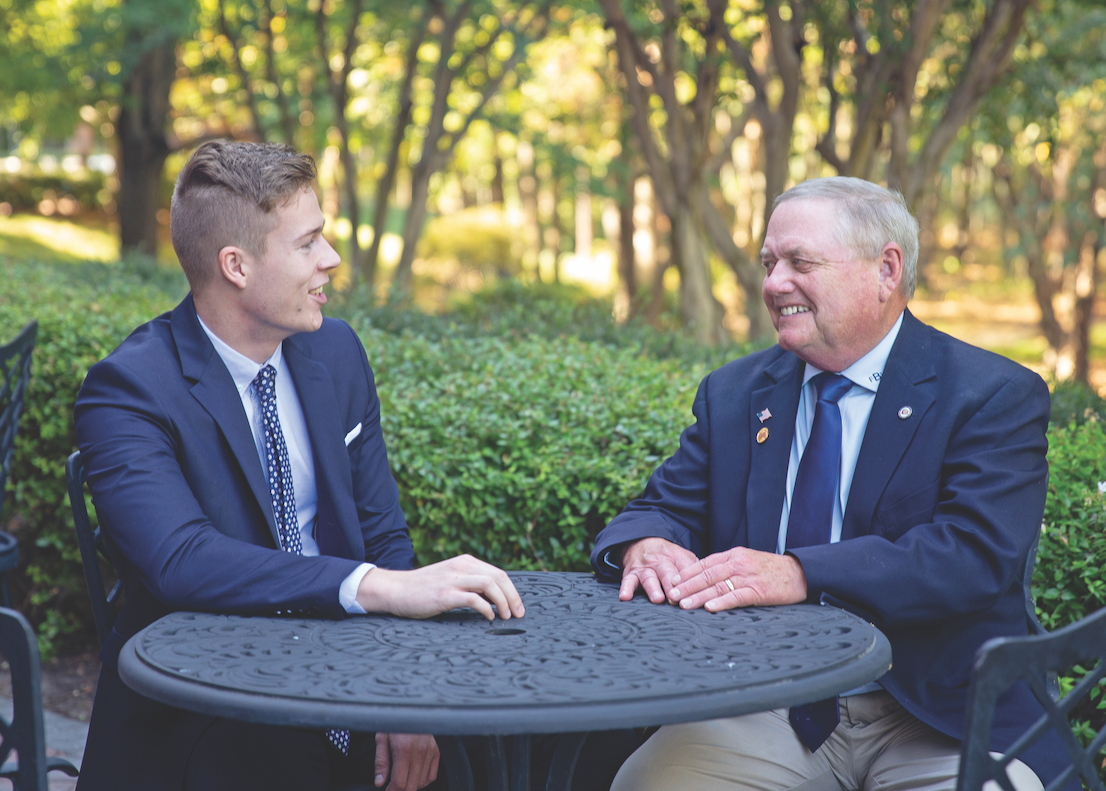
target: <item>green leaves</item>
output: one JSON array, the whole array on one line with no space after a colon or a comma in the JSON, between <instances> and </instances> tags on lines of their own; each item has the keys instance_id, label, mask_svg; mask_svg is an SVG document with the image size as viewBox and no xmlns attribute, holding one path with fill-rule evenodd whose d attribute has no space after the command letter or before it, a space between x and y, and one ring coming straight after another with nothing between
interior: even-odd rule
<instances>
[{"instance_id":1,"label":"green leaves","mask_svg":"<svg viewBox=\"0 0 1106 791\"><path fill-rule=\"evenodd\" d=\"M519 337L427 338L407 333L397 335L366 328L361 334L377 375L382 404L382 422L390 458L420 562L427 563L465 551L510 568L586 570L593 537L643 487L658 458L671 454L689 417L694 388L707 369L646 357L636 351L570 338Z\"/></svg>"},{"instance_id":2,"label":"green leaves","mask_svg":"<svg viewBox=\"0 0 1106 791\"><path fill-rule=\"evenodd\" d=\"M32 376L25 398L4 505L3 528L19 538L21 570L12 582L14 604L37 624L42 654L49 657L66 648L85 648L93 639L82 568L72 526L64 474L65 459L76 447L73 425L73 405L87 370L116 347L137 325L172 307L187 290L179 273L157 272L146 263L66 265L0 260L0 339L9 340L27 321L38 320L39 328L32 364Z\"/></svg>"}]
</instances>

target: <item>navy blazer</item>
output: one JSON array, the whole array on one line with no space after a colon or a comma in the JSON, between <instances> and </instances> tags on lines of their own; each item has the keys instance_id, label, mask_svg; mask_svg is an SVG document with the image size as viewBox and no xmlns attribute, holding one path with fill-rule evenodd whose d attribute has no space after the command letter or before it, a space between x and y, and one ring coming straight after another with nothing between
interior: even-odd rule
<instances>
[{"instance_id":1,"label":"navy blazer","mask_svg":"<svg viewBox=\"0 0 1106 791\"><path fill-rule=\"evenodd\" d=\"M315 533L321 556L301 557L280 550L267 481L237 388L200 324L190 295L177 308L136 329L112 354L89 370L75 407L77 437L102 528L122 561L127 600L101 653L105 666L95 704L80 788L164 787L181 783L189 749L210 718L156 704L124 687L114 669L120 647L131 635L168 612L182 610L251 614L288 612L338 618L344 615L337 596L340 584L363 561L399 570L413 567L413 551L385 451L373 375L361 343L348 324L326 318L317 332L294 335L283 342L283 354L303 408L314 459L319 510ZM345 437L360 424L361 430L346 446Z\"/></svg>"},{"instance_id":2,"label":"navy blazer","mask_svg":"<svg viewBox=\"0 0 1106 791\"><path fill-rule=\"evenodd\" d=\"M1049 416L1049 392L1039 376L1008 360L964 343L922 324L907 311L886 365L865 432L843 518L841 542L793 550L805 571L810 601L835 604L864 616L886 634L893 648L894 666L879 682L915 717L956 739L962 736L968 684L976 651L988 638L1027 634L1021 574L1027 553L1040 527L1047 490L1046 433ZM642 497L630 503L599 535L591 559L600 576L614 576L600 558L616 545L650 536L663 537L702 556L739 546L773 553L776 549L804 362L777 346L727 364L703 379L692 407L696 422L682 434L678 451L654 472ZM1004 750L1042 711L1024 685L999 702L992 749ZM1046 783L1062 768L1044 743L1025 760ZM763 444L753 439L762 426L770 430ZM772 416L762 423L756 415L767 408Z\"/></svg>"}]
</instances>

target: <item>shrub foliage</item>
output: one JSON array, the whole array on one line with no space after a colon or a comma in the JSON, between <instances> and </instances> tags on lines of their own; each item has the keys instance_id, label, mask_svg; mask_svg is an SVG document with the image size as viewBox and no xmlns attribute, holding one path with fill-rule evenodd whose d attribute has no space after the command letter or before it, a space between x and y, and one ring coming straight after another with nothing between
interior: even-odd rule
<instances>
[{"instance_id":1,"label":"shrub foliage","mask_svg":"<svg viewBox=\"0 0 1106 791\"><path fill-rule=\"evenodd\" d=\"M96 644L66 492L64 462L75 447L73 408L78 389L89 367L109 353L139 324L171 307L186 290L182 278L161 273L146 262L135 261L110 266L90 263L77 266L1 261L4 276L0 278L0 338L9 339L26 323L35 319L39 323L31 380L26 393L4 505L4 529L18 537L21 563L11 582L14 603L36 623L44 655Z\"/></svg>"}]
</instances>

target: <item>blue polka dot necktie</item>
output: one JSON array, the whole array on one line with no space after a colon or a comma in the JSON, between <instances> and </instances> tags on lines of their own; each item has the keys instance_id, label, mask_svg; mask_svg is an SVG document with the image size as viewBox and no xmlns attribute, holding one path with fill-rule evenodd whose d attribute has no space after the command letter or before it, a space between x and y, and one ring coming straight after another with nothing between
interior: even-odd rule
<instances>
[{"instance_id":1,"label":"blue polka dot necktie","mask_svg":"<svg viewBox=\"0 0 1106 791\"><path fill-rule=\"evenodd\" d=\"M275 380L277 372L272 365L266 364L259 372L253 383L259 396L263 421L263 428L269 487L274 516L282 549L293 554L301 555L303 550L299 528L292 473L286 444L280 424L277 410ZM348 754L351 733L347 730L330 729L326 733L328 740L344 754Z\"/></svg>"},{"instance_id":2,"label":"blue polka dot necktie","mask_svg":"<svg viewBox=\"0 0 1106 791\"><path fill-rule=\"evenodd\" d=\"M812 428L797 472L789 514L786 538L786 549L829 543L830 539L842 448L842 423L838 401L852 388L852 382L839 374L824 372L812 377L818 396ZM840 720L838 700L834 698L790 708L789 720L800 739L813 754L835 729Z\"/></svg>"}]
</instances>

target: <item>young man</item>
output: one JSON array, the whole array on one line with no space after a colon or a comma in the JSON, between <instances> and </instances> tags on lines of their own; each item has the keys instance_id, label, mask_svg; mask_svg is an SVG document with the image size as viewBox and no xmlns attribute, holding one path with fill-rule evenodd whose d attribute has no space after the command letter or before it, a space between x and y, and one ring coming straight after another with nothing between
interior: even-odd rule
<instances>
[{"instance_id":1,"label":"young man","mask_svg":"<svg viewBox=\"0 0 1106 791\"><path fill-rule=\"evenodd\" d=\"M819 602L857 611L886 633L894 650L894 666L880 681L818 704L736 718L662 728L622 767L614 789L954 789L968 684L975 652L991 636L1027 634L1021 574L1041 520L1046 495L1049 394L1040 377L1008 360L962 343L919 323L905 308L914 291L918 228L901 196L859 179L831 178L804 182L779 197L763 243L763 296L779 334L779 345L726 365L703 380L693 406L696 422L683 433L678 451L653 474L643 498L633 502L601 532L591 559L601 575L622 580L620 599L629 599L640 586L653 602L719 611L742 606ZM991 749L1002 750L1042 712L1024 684L1001 700ZM1019 789L1039 788L1058 773L1058 741L1041 740L1017 767Z\"/></svg>"},{"instance_id":2,"label":"young man","mask_svg":"<svg viewBox=\"0 0 1106 791\"><path fill-rule=\"evenodd\" d=\"M140 327L87 376L75 406L77 437L104 532L123 560L127 600L101 655L104 663L78 788L82 789L326 789L337 781L370 781L397 791L413 791L435 780L439 754L431 736L329 732L260 726L187 712L151 701L125 687L115 670L118 651L131 635L173 609L255 614L290 613L339 618L348 613L385 612L417 618L468 605L490 618L522 617L524 607L505 572L466 555L413 571L413 551L386 457L374 380L363 347L347 324L321 317L325 285L340 259L322 235L323 219L313 188L315 163L286 146L215 141L199 148L178 177L171 214L172 239L192 291L177 308Z\"/></svg>"}]
</instances>

